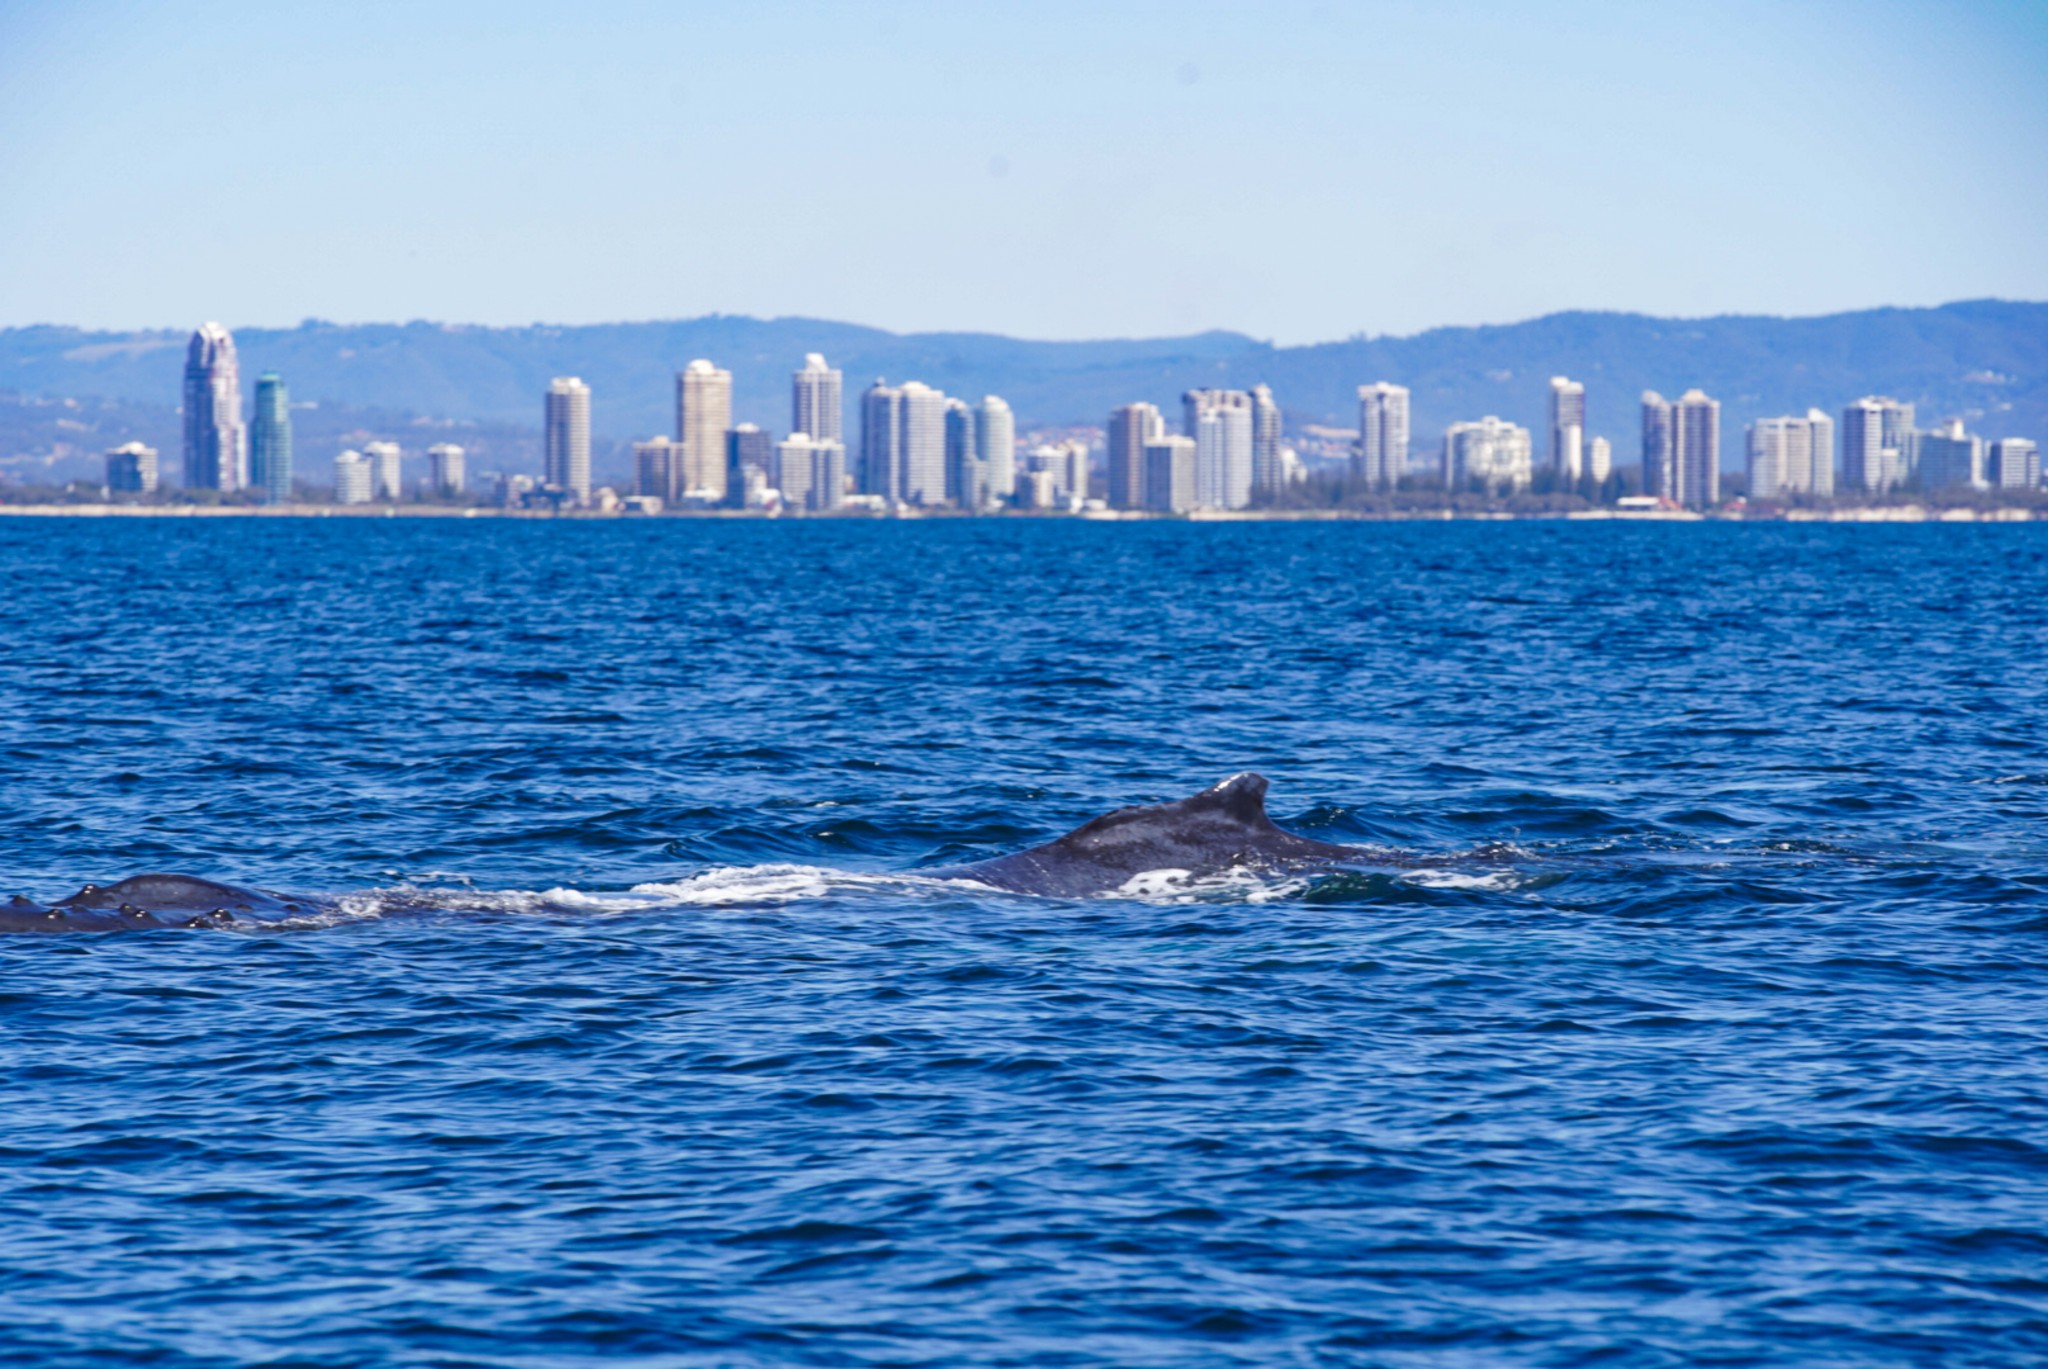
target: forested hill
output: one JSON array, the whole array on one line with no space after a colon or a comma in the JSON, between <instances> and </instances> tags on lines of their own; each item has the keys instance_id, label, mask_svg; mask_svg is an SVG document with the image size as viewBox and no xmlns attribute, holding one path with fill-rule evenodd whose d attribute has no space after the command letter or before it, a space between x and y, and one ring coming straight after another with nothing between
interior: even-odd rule
<instances>
[{"instance_id":1,"label":"forested hill","mask_svg":"<svg viewBox=\"0 0 2048 1369\"><path fill-rule=\"evenodd\" d=\"M1228 331L1154 340L1038 342L984 334L897 334L839 322L714 316L686 321L502 328L427 323L342 325L311 321L293 329L236 329L245 389L262 369L282 371L295 399L451 419L537 426L542 392L551 376L577 374L594 386L593 428L613 439L668 432L673 424L673 371L703 355L735 372L737 419L786 428L789 372L814 350L845 371L849 428L858 391L876 377L922 380L960 396L1005 395L1024 425L1099 422L1115 404L1146 398L1175 413L1180 392L1195 386L1271 385L1293 421L1351 426L1358 383L1386 378L1413 388L1416 442L1430 442L1446 423L1491 413L1541 428L1548 376L1564 373L1588 383L1591 431L1615 439L1618 460L1633 457L1637 394L1648 387L1673 395L1697 385L1724 402L1725 459L1738 461L1741 426L1756 415L1838 408L1863 393L1886 393L1918 403L1922 424L1962 415L1982 434L2048 436L2048 304L1978 300L1925 309L1882 309L1812 318L1734 316L1680 321L1613 313L1562 313L1508 326L1441 328L1419 334L1280 348ZM0 387L30 395L95 397L162 405L177 404L186 332L111 333L42 326L0 331Z\"/></svg>"}]
</instances>

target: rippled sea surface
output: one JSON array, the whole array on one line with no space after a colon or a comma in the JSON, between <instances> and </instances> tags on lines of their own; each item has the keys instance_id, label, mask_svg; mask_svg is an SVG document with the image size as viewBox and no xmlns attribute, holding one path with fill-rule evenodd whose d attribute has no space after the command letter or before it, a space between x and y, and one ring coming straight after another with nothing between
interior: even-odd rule
<instances>
[{"instance_id":1,"label":"rippled sea surface","mask_svg":"<svg viewBox=\"0 0 2048 1369\"><path fill-rule=\"evenodd\" d=\"M2026 1365L2048 1352L2048 526L814 524L0 520L1 890L44 898L147 869L344 897L341 913L269 929L0 938L0 1362L43 1365ZM1270 776L1274 816L1303 834L1369 847L1354 867L1079 902L996 894L914 873L1042 840L1115 806L1179 797L1243 768Z\"/></svg>"}]
</instances>

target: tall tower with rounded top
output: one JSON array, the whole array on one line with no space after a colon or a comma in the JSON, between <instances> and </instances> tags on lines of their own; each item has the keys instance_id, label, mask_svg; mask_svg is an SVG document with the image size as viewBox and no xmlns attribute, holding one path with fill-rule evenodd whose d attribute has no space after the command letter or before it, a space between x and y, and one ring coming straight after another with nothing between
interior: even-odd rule
<instances>
[{"instance_id":1,"label":"tall tower with rounded top","mask_svg":"<svg viewBox=\"0 0 2048 1369\"><path fill-rule=\"evenodd\" d=\"M249 484L246 433L242 419L237 356L232 336L221 324L209 321L191 335L184 378L184 471L186 488L234 492Z\"/></svg>"}]
</instances>

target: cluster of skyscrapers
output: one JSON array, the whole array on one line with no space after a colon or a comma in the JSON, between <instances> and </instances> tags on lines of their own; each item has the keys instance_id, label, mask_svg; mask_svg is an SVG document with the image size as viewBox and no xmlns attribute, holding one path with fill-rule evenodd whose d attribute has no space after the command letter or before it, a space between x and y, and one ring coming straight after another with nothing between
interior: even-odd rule
<instances>
[{"instance_id":1,"label":"cluster of skyscrapers","mask_svg":"<svg viewBox=\"0 0 2048 1369\"><path fill-rule=\"evenodd\" d=\"M184 486L230 493L255 490L272 503L290 498L294 471L288 395L276 372L263 372L256 383L253 422L244 424L238 362L233 337L221 324L208 322L195 331L188 345L183 391ZM112 490L152 494L160 485L159 453L141 443L128 443L107 453L107 484Z\"/></svg>"},{"instance_id":2,"label":"cluster of skyscrapers","mask_svg":"<svg viewBox=\"0 0 2048 1369\"><path fill-rule=\"evenodd\" d=\"M1417 470L1410 463L1411 390L1386 381L1358 387L1359 427L1350 462L1353 480L1368 490L1386 491L1399 488L1404 480L1425 482L1447 490L1482 490L1492 493L1524 491L1532 487L1537 473L1535 441L1527 428L1492 415L1447 426L1435 465ZM1550 380L1548 467L1567 490L1581 487L1586 481L1596 490L1612 473L1611 446L1605 438L1589 436L1586 430L1586 393L1584 385L1562 376Z\"/></svg>"},{"instance_id":3,"label":"cluster of skyscrapers","mask_svg":"<svg viewBox=\"0 0 2048 1369\"><path fill-rule=\"evenodd\" d=\"M1123 406L1112 413L1106 432L1106 493L1109 507L1177 513L1199 508L1230 510L1250 507L1256 496L1274 494L1303 472L1297 455L1282 444L1281 412L1268 386L1258 385L1248 390L1194 389L1182 395L1182 433L1168 434L1159 408L1144 401Z\"/></svg>"},{"instance_id":4,"label":"cluster of skyscrapers","mask_svg":"<svg viewBox=\"0 0 2048 1369\"><path fill-rule=\"evenodd\" d=\"M859 449L850 462L843 427L843 374L813 352L791 378L791 433L778 441L752 423L733 423L733 374L701 358L676 373L676 434L634 444L634 496L641 507L746 507L826 512L846 506L952 508L978 513L1006 506L1080 509L1091 495L1090 446L1076 439L1019 450L1014 414L999 396L967 402L915 380L893 385L879 379L859 396ZM1747 428L1748 497L1764 501L1922 490L2039 488L2044 478L2037 443L2015 437L1985 443L1956 421L1926 432L1916 429L1914 405L1872 395L1846 406L1838 422L1822 411L1759 419ZM1110 414L1104 440L1102 503L1110 508L1175 512L1242 509L1278 493L1306 472L1295 451L1283 443L1282 412L1268 387L1193 390L1183 394L1180 431L1172 434L1158 406L1139 401ZM271 503L291 498L294 470L289 397L275 371L257 378L252 418L244 424L235 340L222 325L207 322L190 339L184 375L184 485L229 494L254 491ZM1537 454L1530 430L1494 416L1448 425L1435 462L1411 466L1410 390L1380 381L1358 387L1359 425L1349 458L1353 482L1376 492L1417 485L1498 493L1528 490L1537 480ZM1672 401L1653 391L1641 395L1641 491L1636 500L1704 509L1720 501L1720 403L1694 388ZM543 479L500 477L501 497L579 506L616 497L591 487L591 388L576 376L551 382L543 404ZM1589 435L1586 386L1561 375L1549 380L1549 488L1593 494L1611 490L1612 450L1606 438ZM345 505L403 498L402 450L392 442L368 442L333 459L335 498ZM108 487L121 492L154 493L162 477L156 450L130 442L106 453ZM431 445L423 494L456 498L467 491L466 452L457 444Z\"/></svg>"},{"instance_id":5,"label":"cluster of skyscrapers","mask_svg":"<svg viewBox=\"0 0 2048 1369\"><path fill-rule=\"evenodd\" d=\"M1866 396L1842 409L1839 425L1820 409L1805 415L1763 419L1751 425L1748 436L1748 496L1753 499L1784 499L1802 495L1829 496L1838 493L1875 497L1908 488L1924 491L2034 489L2043 483L2038 445L2030 439L2007 438L1989 442L1967 432L1960 418L1927 432L1916 428L1914 405L1881 396Z\"/></svg>"}]
</instances>

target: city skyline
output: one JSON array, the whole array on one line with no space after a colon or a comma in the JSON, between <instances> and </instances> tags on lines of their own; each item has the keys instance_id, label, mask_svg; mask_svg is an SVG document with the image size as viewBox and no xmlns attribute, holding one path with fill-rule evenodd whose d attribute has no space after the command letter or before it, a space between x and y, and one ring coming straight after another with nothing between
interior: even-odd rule
<instances>
[{"instance_id":1,"label":"city skyline","mask_svg":"<svg viewBox=\"0 0 2048 1369\"><path fill-rule=\"evenodd\" d=\"M633 499L640 512L712 507L829 512L846 506L942 508L982 514L1007 507L1225 512L1272 505L1313 474L1288 439L1288 420L1271 387L1189 389L1183 395L1182 432L1170 435L1156 406L1138 401L1117 407L1092 435L1024 446L1006 401L991 394L972 405L922 382L876 380L860 397L860 444L849 470L843 442L810 434L843 429L841 372L815 351L791 374L789 435L780 441L756 424L731 420L733 373L699 357L675 371L676 434L634 443ZM2016 436L1988 442L1957 417L1922 432L1911 405L1867 395L1842 409L1842 445L1824 411L1756 419L1744 434L1743 497L1764 500L1830 498L1840 483L1856 493L2034 490L2040 485L2038 445ZM1650 389L1639 398L1639 457L1630 494L1604 434L1589 435L1588 385L1556 374L1548 381L1549 445L1546 492L1604 502L1708 510L1723 502L1720 402L1695 386L1672 402ZM235 343L229 331L207 322L190 337L185 372L187 486L232 494L250 483L245 469L219 455L239 446ZM617 490L593 486L590 435L593 389L575 377L556 377L544 395L544 457L541 484L514 472L497 474L501 502L543 499L553 507L619 506ZM1447 425L1433 473L1440 491L1516 495L1537 489L1536 444L1524 426L1488 415ZM1334 467L1364 489L1416 492L1432 485L1427 466L1409 455L1408 388L1383 380L1357 386L1360 419L1348 452ZM402 448L389 440L371 440L334 458L334 498L341 503L404 499ZM273 504L291 477L289 407L282 376L267 370L259 379L259 491ZM145 494L155 490L153 450L132 443L106 451L106 489ZM465 491L463 448L437 443L419 492L446 498ZM1093 434L1101 437L1099 479Z\"/></svg>"}]
</instances>

